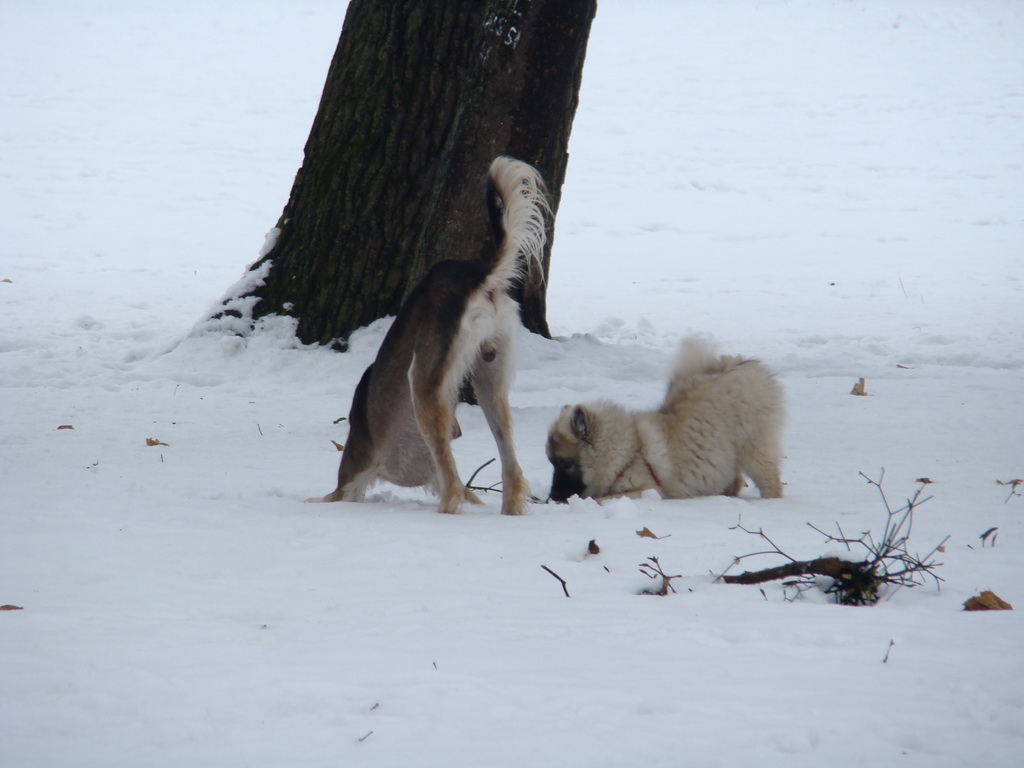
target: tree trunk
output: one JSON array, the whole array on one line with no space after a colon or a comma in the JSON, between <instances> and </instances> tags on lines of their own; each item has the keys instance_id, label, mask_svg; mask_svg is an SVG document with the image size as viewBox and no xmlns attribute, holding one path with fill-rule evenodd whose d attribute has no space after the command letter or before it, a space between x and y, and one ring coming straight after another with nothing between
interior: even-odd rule
<instances>
[{"instance_id":1,"label":"tree trunk","mask_svg":"<svg viewBox=\"0 0 1024 768\"><path fill-rule=\"evenodd\" d=\"M344 343L351 331L397 311L406 295L431 265L444 258L469 259L494 250L483 202L483 178L492 159L505 153L536 166L547 182L555 212L568 161L567 144L577 103L587 39L597 0L352 0L290 198L278 223L276 242L250 269L265 274L260 285L225 303L225 312L255 303L252 320L274 313L297 317L297 334L304 343ZM518 294L526 327L547 336L545 289L553 231L549 233L543 273L528 280Z\"/></svg>"}]
</instances>

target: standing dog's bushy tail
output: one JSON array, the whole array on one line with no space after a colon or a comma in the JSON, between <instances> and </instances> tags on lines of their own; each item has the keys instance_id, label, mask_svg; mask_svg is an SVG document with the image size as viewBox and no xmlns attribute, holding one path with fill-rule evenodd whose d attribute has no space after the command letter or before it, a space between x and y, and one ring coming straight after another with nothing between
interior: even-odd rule
<instances>
[{"instance_id":1,"label":"standing dog's bushy tail","mask_svg":"<svg viewBox=\"0 0 1024 768\"><path fill-rule=\"evenodd\" d=\"M550 213L543 181L538 171L527 163L509 157L499 156L491 164L488 175L486 201L493 234L497 245L497 251L487 282L488 290L505 290L509 284L525 270L541 267L542 254L546 241L546 218Z\"/></svg>"}]
</instances>

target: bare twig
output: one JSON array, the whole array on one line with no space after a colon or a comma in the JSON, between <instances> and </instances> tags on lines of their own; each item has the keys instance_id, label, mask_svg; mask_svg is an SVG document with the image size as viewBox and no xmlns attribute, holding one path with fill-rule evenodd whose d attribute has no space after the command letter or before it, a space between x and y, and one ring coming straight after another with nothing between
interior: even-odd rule
<instances>
[{"instance_id":1,"label":"bare twig","mask_svg":"<svg viewBox=\"0 0 1024 768\"><path fill-rule=\"evenodd\" d=\"M1008 481L1004 481L996 480L997 484L1004 486L1010 486L1011 489L1010 493L1004 501L1004 504L1008 502L1013 496L1022 496L1022 494L1017 490L1020 485L1024 484L1024 479L1019 478Z\"/></svg>"},{"instance_id":2,"label":"bare twig","mask_svg":"<svg viewBox=\"0 0 1024 768\"><path fill-rule=\"evenodd\" d=\"M757 531L750 530L743 526L740 520L729 530L740 530L751 535L755 535L763 539L771 545L772 549L761 552L743 556L745 558L757 554L777 554L786 558L792 562L796 560L781 550L770 537L768 537L760 527Z\"/></svg>"},{"instance_id":3,"label":"bare twig","mask_svg":"<svg viewBox=\"0 0 1024 768\"><path fill-rule=\"evenodd\" d=\"M503 481L499 481L487 487L477 486L472 484L479 472L497 460L493 458L483 464L475 470L465 485L468 490L475 491L503 493L501 487ZM531 494L527 497L530 503L537 504L548 503L549 499L545 500Z\"/></svg>"},{"instance_id":4,"label":"bare twig","mask_svg":"<svg viewBox=\"0 0 1024 768\"><path fill-rule=\"evenodd\" d=\"M497 459L492 458L475 470L465 485L467 489L475 491L494 491L500 493L503 491L497 486L502 485L500 481L488 487L473 486L473 482L478 474L485 468L491 464Z\"/></svg>"},{"instance_id":5,"label":"bare twig","mask_svg":"<svg viewBox=\"0 0 1024 768\"><path fill-rule=\"evenodd\" d=\"M563 579L555 572L545 565L541 565L541 568L547 572L557 580L559 581L562 587L564 593L567 598L570 597L566 581Z\"/></svg>"},{"instance_id":6,"label":"bare twig","mask_svg":"<svg viewBox=\"0 0 1024 768\"><path fill-rule=\"evenodd\" d=\"M851 543L857 540L848 539L837 521L835 525L839 535L838 537L832 535L812 524L808 522L807 526L820 534L828 541L834 542L842 544L846 547L847 551L852 551Z\"/></svg>"},{"instance_id":7,"label":"bare twig","mask_svg":"<svg viewBox=\"0 0 1024 768\"><path fill-rule=\"evenodd\" d=\"M732 527L728 530L739 530L748 534L757 536L768 542L772 548L768 550L763 550L734 557L733 561L721 574L717 574L716 580L724 579L729 570L733 567L739 564L742 560L763 555L778 555L786 558L792 562L796 562L793 558L784 552L760 529L756 531L750 530L743 526L740 518L735 526ZM780 576L776 578L781 578L784 576Z\"/></svg>"},{"instance_id":8,"label":"bare twig","mask_svg":"<svg viewBox=\"0 0 1024 768\"><path fill-rule=\"evenodd\" d=\"M884 657L882 663L884 664L888 662L893 646L894 647L895 643L893 639L891 639L888 646Z\"/></svg>"}]
</instances>

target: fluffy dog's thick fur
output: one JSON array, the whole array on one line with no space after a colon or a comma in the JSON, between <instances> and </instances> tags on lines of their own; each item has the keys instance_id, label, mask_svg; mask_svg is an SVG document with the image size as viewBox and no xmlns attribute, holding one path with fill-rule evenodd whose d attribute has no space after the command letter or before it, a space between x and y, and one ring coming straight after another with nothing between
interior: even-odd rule
<instances>
[{"instance_id":1,"label":"fluffy dog's thick fur","mask_svg":"<svg viewBox=\"0 0 1024 768\"><path fill-rule=\"evenodd\" d=\"M461 502L481 503L459 478L449 442L461 433L454 415L461 383L469 376L497 445L502 464L502 514L524 514L529 491L515 455L507 394L512 373L513 344L519 324L519 309L507 290L525 266L538 265L546 240L546 217L549 211L542 179L532 166L506 156L494 159L487 177L486 204L498 249L492 261L442 261L432 267L408 297L385 338L373 364L365 372L355 391L349 417L350 430L339 468L337 488L330 494L310 501L361 501L367 488L379 478L402 486L427 486L440 495L439 512L456 513Z\"/></svg>"},{"instance_id":2,"label":"fluffy dog's thick fur","mask_svg":"<svg viewBox=\"0 0 1024 768\"><path fill-rule=\"evenodd\" d=\"M716 494L737 495L744 485L743 474L755 483L764 499L782 497L780 432L784 414L782 390L772 374L757 361L728 356L716 357L706 345L692 338L685 342L660 410L635 414L610 402L565 407L550 429L546 452L554 468L551 499L564 502L570 495L599 498L618 495L634 495L653 487L665 498L684 498Z\"/></svg>"}]
</instances>

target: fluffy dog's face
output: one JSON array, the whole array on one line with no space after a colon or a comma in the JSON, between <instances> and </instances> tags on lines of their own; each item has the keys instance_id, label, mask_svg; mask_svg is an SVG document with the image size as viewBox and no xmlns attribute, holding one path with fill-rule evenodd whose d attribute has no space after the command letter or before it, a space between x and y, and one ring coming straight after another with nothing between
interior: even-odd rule
<instances>
[{"instance_id":1,"label":"fluffy dog's face","mask_svg":"<svg viewBox=\"0 0 1024 768\"><path fill-rule=\"evenodd\" d=\"M550 497L555 502L564 503L573 495L587 496L584 476L592 450L589 441L591 428L590 417L584 407L566 405L549 431L546 452L549 460L553 466L553 475Z\"/></svg>"}]
</instances>

